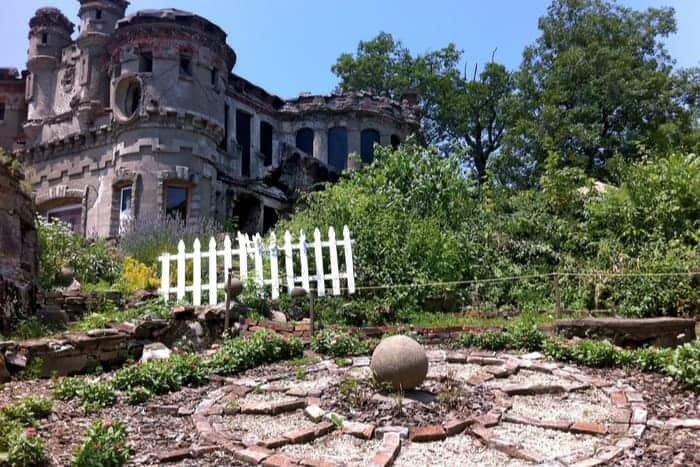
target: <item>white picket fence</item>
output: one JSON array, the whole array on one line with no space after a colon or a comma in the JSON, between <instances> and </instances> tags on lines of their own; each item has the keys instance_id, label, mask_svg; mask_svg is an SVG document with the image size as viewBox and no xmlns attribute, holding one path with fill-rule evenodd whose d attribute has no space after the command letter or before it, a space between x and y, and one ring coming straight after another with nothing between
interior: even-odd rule
<instances>
[{"instance_id":1,"label":"white picket fence","mask_svg":"<svg viewBox=\"0 0 700 467\"><path fill-rule=\"evenodd\" d=\"M288 294L297 285L311 292L312 282L319 297L327 294L327 282L330 282L330 294L341 295L341 280L346 280L346 291L352 295L355 291L352 246L349 229L345 225L342 239L336 239L336 233L332 227L328 229L328 239L324 241L318 228L314 231L313 240L308 242L302 229L297 242L293 243L291 232L285 231L283 245L278 247L276 235L272 234L268 242L264 242L259 233L252 238L239 232L236 237L237 248L233 248L231 239L228 235L224 238L222 250L217 250L217 241L212 237L209 241L208 249L203 251L199 239L194 240L191 252L187 252L184 240L179 241L177 254L164 253L159 259L161 263L161 295L166 302L174 295L178 301L185 299L190 292L192 305L201 305L204 291L208 296L208 304L217 305L218 290L223 290L228 278L229 271L245 282L249 273L249 259L253 262L254 281L261 286L270 286L272 299L279 297L281 287L286 286ZM342 247L346 271L341 272L339 266L338 247ZM170 286L171 265L174 261L176 270L176 285ZM314 274L309 274L309 250L313 250ZM294 261L297 251L300 267L300 276L295 275ZM324 273L324 250L330 263L330 273ZM284 256L285 275L280 275L279 256ZM206 280L202 279L202 267L204 262L208 272ZM192 262L192 278L187 278L187 265ZM265 277L265 261L269 262L269 276ZM238 260L237 272L232 270L236 256Z\"/></svg>"}]
</instances>

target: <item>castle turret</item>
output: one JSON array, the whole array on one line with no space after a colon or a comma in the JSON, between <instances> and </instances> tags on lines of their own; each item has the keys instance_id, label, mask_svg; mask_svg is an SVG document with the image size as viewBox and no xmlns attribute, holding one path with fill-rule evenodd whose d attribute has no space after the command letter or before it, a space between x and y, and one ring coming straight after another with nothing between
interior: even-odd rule
<instances>
[{"instance_id":1,"label":"castle turret","mask_svg":"<svg viewBox=\"0 0 700 467\"><path fill-rule=\"evenodd\" d=\"M108 65L109 61L107 51L105 46L118 21L123 18L129 2L125 0L79 0L81 5L78 14L80 18L80 31L77 41L80 52L79 74L81 88L77 113L78 118L81 128L87 128L92 124L95 118L105 107L109 107L109 100L110 86Z\"/></svg>"},{"instance_id":2,"label":"castle turret","mask_svg":"<svg viewBox=\"0 0 700 467\"><path fill-rule=\"evenodd\" d=\"M80 18L80 38L92 34L99 34L110 35L114 30L117 22L124 17L125 11L129 4L127 0L79 0L81 5L78 14Z\"/></svg>"},{"instance_id":3,"label":"castle turret","mask_svg":"<svg viewBox=\"0 0 700 467\"><path fill-rule=\"evenodd\" d=\"M74 30L74 26L57 8L45 7L38 10L30 20L29 45L27 67L29 74L27 78L26 98L28 102L28 122L25 128L28 137L37 134L31 129L39 125L42 120L50 116L56 87L56 71L60 65L63 49L71 43L71 35Z\"/></svg>"}]
</instances>

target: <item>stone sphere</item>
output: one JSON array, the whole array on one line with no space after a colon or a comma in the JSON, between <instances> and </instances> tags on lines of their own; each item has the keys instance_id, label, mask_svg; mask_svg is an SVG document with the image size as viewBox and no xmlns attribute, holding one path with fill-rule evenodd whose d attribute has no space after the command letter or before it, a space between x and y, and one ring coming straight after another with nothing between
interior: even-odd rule
<instances>
[{"instance_id":1,"label":"stone sphere","mask_svg":"<svg viewBox=\"0 0 700 467\"><path fill-rule=\"evenodd\" d=\"M410 390L420 385L426 377L428 369L428 360L424 348L416 341L406 336L396 335L382 340L372 354L370 366L376 379L381 382L389 382L396 390Z\"/></svg>"}]
</instances>

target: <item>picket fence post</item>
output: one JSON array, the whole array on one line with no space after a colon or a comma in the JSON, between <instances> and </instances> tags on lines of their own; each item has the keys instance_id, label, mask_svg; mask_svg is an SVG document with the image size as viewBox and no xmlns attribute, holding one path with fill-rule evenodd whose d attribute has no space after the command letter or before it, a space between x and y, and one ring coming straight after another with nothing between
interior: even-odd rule
<instances>
[{"instance_id":1,"label":"picket fence post","mask_svg":"<svg viewBox=\"0 0 700 467\"><path fill-rule=\"evenodd\" d=\"M263 287L270 286L272 299L278 299L280 294L280 251L284 252L285 260L286 285L289 294L295 286L300 284L306 291L311 292L311 284L315 282L316 296L322 297L329 293L341 295L341 278L346 280L348 294L355 293L355 282L352 255L352 243L348 226L343 226L343 238L339 240L333 227L328 228L328 241L323 241L320 228L314 229L312 242L308 243L305 231L300 230L298 243L292 243L292 236L289 231L285 231L283 246L277 245L277 237L273 232L270 237L266 243L258 233L253 237L237 232L238 248L234 250L230 236L225 236L221 252L217 248L217 243L215 237L210 237L207 250L202 251L202 244L198 238L193 241L191 253L187 253L184 239L178 242L176 255L165 252L158 258L161 263L161 283L160 294L167 304L173 291L178 301L185 299L190 291L193 305L198 306L202 304L203 291L208 291L208 303L215 306L218 302L218 290L226 284L233 267L233 256L238 254L240 278L246 281L248 273L248 257L253 255L254 279L256 284ZM338 254L339 246L343 248L345 259L345 272L340 271ZM174 288L170 286L171 261L176 263L176 282ZM299 250L300 277L295 276L294 258L295 250ZM309 274L309 251L313 247L314 275ZM330 274L326 273L324 261L324 250L327 246L329 258ZM204 258L208 258L208 280L203 278L202 263ZM192 259L192 278L187 275L187 262ZM223 266L224 284L219 282L220 274L219 265ZM265 263L269 254L269 278L265 273ZM223 256L223 261L219 263L218 256ZM331 283L330 287L325 283L328 278ZM191 286L186 284L191 279Z\"/></svg>"}]
</instances>

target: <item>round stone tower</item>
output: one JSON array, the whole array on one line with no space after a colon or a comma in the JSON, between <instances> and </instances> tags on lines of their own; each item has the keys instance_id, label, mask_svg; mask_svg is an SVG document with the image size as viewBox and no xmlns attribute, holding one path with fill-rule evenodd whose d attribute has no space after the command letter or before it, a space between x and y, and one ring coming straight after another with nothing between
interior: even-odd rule
<instances>
[{"instance_id":1,"label":"round stone tower","mask_svg":"<svg viewBox=\"0 0 700 467\"><path fill-rule=\"evenodd\" d=\"M60 65L63 49L71 43L71 35L74 30L74 26L57 8L45 7L38 10L30 20L29 45L27 67L29 74L27 78L28 123L25 129L29 135L33 126L35 126L51 114L56 85L56 71Z\"/></svg>"},{"instance_id":2,"label":"round stone tower","mask_svg":"<svg viewBox=\"0 0 700 467\"><path fill-rule=\"evenodd\" d=\"M106 48L106 44L118 21L123 18L129 2L125 0L79 0L81 5L78 14L80 18L80 32L77 42L81 54L79 68L81 87L77 112L78 120L82 128L88 128L93 122L96 116L105 108L110 107L110 77L108 68L109 58Z\"/></svg>"}]
</instances>

